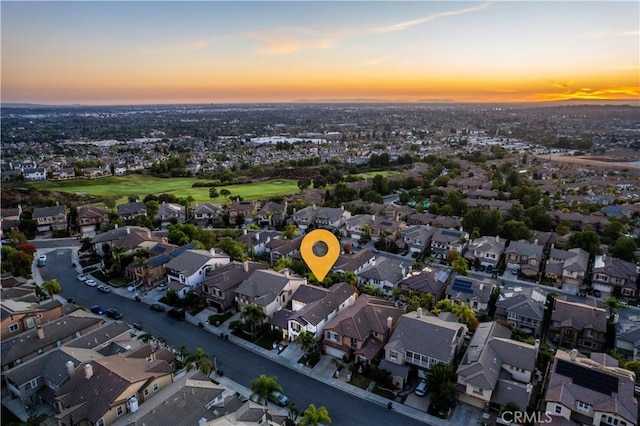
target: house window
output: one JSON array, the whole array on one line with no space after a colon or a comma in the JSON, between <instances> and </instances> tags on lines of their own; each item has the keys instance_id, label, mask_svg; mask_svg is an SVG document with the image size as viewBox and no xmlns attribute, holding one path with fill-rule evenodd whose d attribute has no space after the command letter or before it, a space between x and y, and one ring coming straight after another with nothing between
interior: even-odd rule
<instances>
[{"instance_id":1,"label":"house window","mask_svg":"<svg viewBox=\"0 0 640 426\"><path fill-rule=\"evenodd\" d=\"M153 391L156 392L159 390L159 386L158 383L154 383L153 386Z\"/></svg>"},{"instance_id":2,"label":"house window","mask_svg":"<svg viewBox=\"0 0 640 426\"><path fill-rule=\"evenodd\" d=\"M9 332L13 333L19 330L19 325L16 323L9 325Z\"/></svg>"},{"instance_id":3,"label":"house window","mask_svg":"<svg viewBox=\"0 0 640 426\"><path fill-rule=\"evenodd\" d=\"M118 406L116 412L117 416L121 416L123 414L124 410L122 406Z\"/></svg>"},{"instance_id":4,"label":"house window","mask_svg":"<svg viewBox=\"0 0 640 426\"><path fill-rule=\"evenodd\" d=\"M555 408L555 413L558 414L562 414L562 406L558 405L556 405Z\"/></svg>"},{"instance_id":5,"label":"house window","mask_svg":"<svg viewBox=\"0 0 640 426\"><path fill-rule=\"evenodd\" d=\"M588 413L591 407L591 405L587 403L581 401L577 401L577 409L584 412Z\"/></svg>"}]
</instances>

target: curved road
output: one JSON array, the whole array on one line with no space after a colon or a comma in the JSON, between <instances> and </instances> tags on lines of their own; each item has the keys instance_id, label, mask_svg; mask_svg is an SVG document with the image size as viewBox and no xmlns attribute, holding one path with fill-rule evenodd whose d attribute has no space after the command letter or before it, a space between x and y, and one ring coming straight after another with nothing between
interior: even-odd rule
<instances>
[{"instance_id":1,"label":"curved road","mask_svg":"<svg viewBox=\"0 0 640 426\"><path fill-rule=\"evenodd\" d=\"M58 249L47 254L48 258L47 265L38 269L44 280L55 278L61 283L63 297L75 299L76 303L87 308L97 303L104 308L114 307L123 313L123 319L129 323L139 322L145 331L157 337L163 337L172 346L176 348L185 345L190 352L196 347L200 347L211 356L215 356L218 366L225 376L245 387L250 388L252 381L261 374L275 375L294 404L302 410L312 403L318 406L326 405L334 425L398 425L409 426L423 424L417 420L397 413L377 404L359 398L274 362L251 351L220 338L187 322L173 320L165 314L151 311L146 304L123 298L113 293L105 294L77 280L76 272L71 265L71 249Z\"/></svg>"}]
</instances>

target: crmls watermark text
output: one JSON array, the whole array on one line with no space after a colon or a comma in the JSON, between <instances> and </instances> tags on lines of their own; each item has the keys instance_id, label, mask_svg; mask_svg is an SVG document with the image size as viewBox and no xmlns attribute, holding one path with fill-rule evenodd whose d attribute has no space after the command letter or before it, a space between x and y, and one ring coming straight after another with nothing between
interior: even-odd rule
<instances>
[{"instance_id":1,"label":"crmls watermark text","mask_svg":"<svg viewBox=\"0 0 640 426\"><path fill-rule=\"evenodd\" d=\"M528 424L543 424L552 422L552 415L548 412L536 411L532 412L512 411L503 411L500 417L503 421L507 423Z\"/></svg>"}]
</instances>

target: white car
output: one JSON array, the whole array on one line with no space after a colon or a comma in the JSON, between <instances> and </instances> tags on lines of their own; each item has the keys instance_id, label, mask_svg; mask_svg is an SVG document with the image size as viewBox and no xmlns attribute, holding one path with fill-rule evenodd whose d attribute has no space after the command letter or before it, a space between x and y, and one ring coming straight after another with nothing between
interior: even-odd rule
<instances>
[{"instance_id":1,"label":"white car","mask_svg":"<svg viewBox=\"0 0 640 426\"><path fill-rule=\"evenodd\" d=\"M82 282L87 280L87 279L86 275L82 274L80 275L78 275L77 278L79 281L83 281Z\"/></svg>"},{"instance_id":2,"label":"white car","mask_svg":"<svg viewBox=\"0 0 640 426\"><path fill-rule=\"evenodd\" d=\"M96 287L97 285L96 281L92 279L87 279L85 282L85 284L91 287Z\"/></svg>"}]
</instances>

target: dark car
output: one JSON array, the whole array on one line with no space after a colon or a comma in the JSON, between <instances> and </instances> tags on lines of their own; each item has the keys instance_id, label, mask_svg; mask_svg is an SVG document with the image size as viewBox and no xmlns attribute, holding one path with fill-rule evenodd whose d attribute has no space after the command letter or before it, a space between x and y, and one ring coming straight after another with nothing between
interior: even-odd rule
<instances>
[{"instance_id":1,"label":"dark car","mask_svg":"<svg viewBox=\"0 0 640 426\"><path fill-rule=\"evenodd\" d=\"M120 312L113 308L110 308L105 311L105 312L108 317L114 319L120 319L124 316Z\"/></svg>"},{"instance_id":2,"label":"dark car","mask_svg":"<svg viewBox=\"0 0 640 426\"><path fill-rule=\"evenodd\" d=\"M180 308L176 308L174 307L167 312L168 316L172 317L172 318L180 320L184 320L186 316L185 313L184 309Z\"/></svg>"},{"instance_id":3,"label":"dark car","mask_svg":"<svg viewBox=\"0 0 640 426\"><path fill-rule=\"evenodd\" d=\"M93 305L90 309L91 312L96 314L100 315L104 314L104 310L98 305Z\"/></svg>"},{"instance_id":4,"label":"dark car","mask_svg":"<svg viewBox=\"0 0 640 426\"><path fill-rule=\"evenodd\" d=\"M165 311L164 305L163 307L162 305L155 303L157 304L154 304L150 305L150 309L157 312L161 312Z\"/></svg>"}]
</instances>

